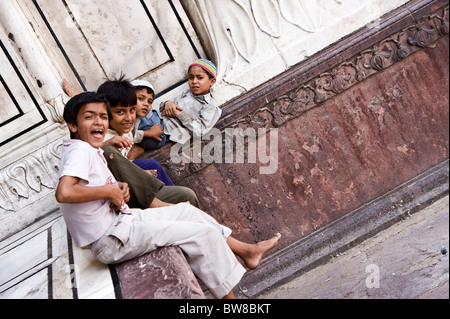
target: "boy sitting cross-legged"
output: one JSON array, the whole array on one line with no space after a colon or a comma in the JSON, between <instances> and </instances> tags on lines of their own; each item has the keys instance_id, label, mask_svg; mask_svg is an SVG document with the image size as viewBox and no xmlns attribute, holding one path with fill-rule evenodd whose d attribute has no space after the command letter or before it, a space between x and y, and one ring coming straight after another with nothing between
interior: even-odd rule
<instances>
[{"instance_id":1,"label":"boy sitting cross-legged","mask_svg":"<svg viewBox=\"0 0 450 319\"><path fill-rule=\"evenodd\" d=\"M109 103L102 95L87 92L76 96L67 103L64 113L64 118L68 125L72 138L64 141L59 174L60 178L55 196L60 204L61 210L71 236L78 247L88 246L99 261L105 264L116 264L141 256L158 248L168 246L179 246L184 253L194 273L209 289L215 298L235 298L232 289L238 284L245 271L236 258L235 254L242 258L248 268L255 269L260 263L264 255L278 243L281 235L257 244L248 244L232 238L230 229L217 223L212 217L191 205L186 203L160 208L154 208L145 210L130 209L126 203L129 198L127 185L116 181L108 168L101 148L109 125Z\"/></svg>"}]
</instances>

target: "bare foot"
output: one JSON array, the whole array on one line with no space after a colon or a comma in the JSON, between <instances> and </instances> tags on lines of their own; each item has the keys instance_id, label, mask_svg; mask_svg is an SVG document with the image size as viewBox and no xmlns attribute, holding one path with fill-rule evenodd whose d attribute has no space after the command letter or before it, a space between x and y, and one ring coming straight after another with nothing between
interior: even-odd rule
<instances>
[{"instance_id":1,"label":"bare foot","mask_svg":"<svg viewBox=\"0 0 450 319\"><path fill-rule=\"evenodd\" d=\"M222 298L222 299L227 300L227 299L231 300L236 299L234 293L232 289L229 294Z\"/></svg>"},{"instance_id":2,"label":"bare foot","mask_svg":"<svg viewBox=\"0 0 450 319\"><path fill-rule=\"evenodd\" d=\"M65 79L63 79L62 84L63 84L63 88L66 94L71 98L81 93L74 87Z\"/></svg>"},{"instance_id":3,"label":"bare foot","mask_svg":"<svg viewBox=\"0 0 450 319\"><path fill-rule=\"evenodd\" d=\"M260 264L265 254L275 247L278 243L282 235L278 233L276 236L266 241L263 241L256 244L251 245L244 256L240 256L243 260L248 268L252 270L256 269Z\"/></svg>"},{"instance_id":4,"label":"bare foot","mask_svg":"<svg viewBox=\"0 0 450 319\"><path fill-rule=\"evenodd\" d=\"M140 147L141 146L134 145L130 151L127 156L129 160L133 161L134 160L135 160L140 156L145 153L145 152L144 148Z\"/></svg>"},{"instance_id":5,"label":"bare foot","mask_svg":"<svg viewBox=\"0 0 450 319\"><path fill-rule=\"evenodd\" d=\"M155 178L158 178L158 174L157 170L146 170L147 173Z\"/></svg>"}]
</instances>

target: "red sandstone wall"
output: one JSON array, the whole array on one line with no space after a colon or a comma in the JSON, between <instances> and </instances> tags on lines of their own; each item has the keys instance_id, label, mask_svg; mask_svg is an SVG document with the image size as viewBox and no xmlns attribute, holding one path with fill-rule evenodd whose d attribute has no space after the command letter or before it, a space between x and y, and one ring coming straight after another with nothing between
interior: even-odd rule
<instances>
[{"instance_id":1,"label":"red sandstone wall","mask_svg":"<svg viewBox=\"0 0 450 319\"><path fill-rule=\"evenodd\" d=\"M176 183L195 189L205 211L233 229L236 237L248 241L262 240L278 232L284 234L278 249L282 249L324 227L390 191L449 158L449 70L448 1L412 1L407 11L400 11L382 19L380 30L362 30L268 83L224 106L224 116L218 124L220 129L239 126L245 128L277 128L279 136L279 168L275 175L260 175L258 164L198 164L174 165L169 161L170 145L145 157L153 157L163 163Z\"/></svg>"},{"instance_id":2,"label":"red sandstone wall","mask_svg":"<svg viewBox=\"0 0 450 319\"><path fill-rule=\"evenodd\" d=\"M236 237L248 240L261 240L281 231L283 235L282 248L306 236L387 192L448 158L449 154L449 64L448 35L433 47L421 50L408 58L356 85L315 108L279 127L279 171L274 175L259 175L259 165L243 164L214 164L182 181L196 191L206 211L235 230Z\"/></svg>"}]
</instances>

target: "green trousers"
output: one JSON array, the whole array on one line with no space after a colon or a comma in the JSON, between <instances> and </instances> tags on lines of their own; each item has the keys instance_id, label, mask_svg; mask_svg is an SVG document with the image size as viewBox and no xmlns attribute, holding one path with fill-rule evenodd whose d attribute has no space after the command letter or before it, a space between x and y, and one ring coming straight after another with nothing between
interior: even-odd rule
<instances>
[{"instance_id":1,"label":"green trousers","mask_svg":"<svg viewBox=\"0 0 450 319\"><path fill-rule=\"evenodd\" d=\"M127 159L114 147L107 146L103 148L108 167L117 181L129 184L131 198L128 204L130 208L141 209L148 209L155 198L167 203L176 204L185 202L189 202L195 207L200 208L198 199L194 191L188 188L180 186L167 186L156 178L152 176Z\"/></svg>"}]
</instances>

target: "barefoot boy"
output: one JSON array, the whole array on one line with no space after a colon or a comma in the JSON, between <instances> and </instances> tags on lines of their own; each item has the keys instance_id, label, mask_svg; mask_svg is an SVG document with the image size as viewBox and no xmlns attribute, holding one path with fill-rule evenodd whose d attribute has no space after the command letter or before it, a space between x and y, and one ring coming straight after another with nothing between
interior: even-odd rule
<instances>
[{"instance_id":1,"label":"barefoot boy","mask_svg":"<svg viewBox=\"0 0 450 319\"><path fill-rule=\"evenodd\" d=\"M60 167L60 178L55 197L56 196L69 231L76 245L80 247L88 246L99 261L106 264L115 264L141 256L158 248L166 246L179 246L184 253L193 271L216 298L234 298L232 288L238 284L244 274L245 270L236 259L234 253L241 257L249 268L254 269L259 265L264 255L277 244L281 235L257 244L247 244L232 238L230 229L217 223L212 217L187 203L175 205L168 207L143 210L129 208L126 203L129 197L127 185L118 183L108 169L101 147L109 124L109 103L102 95L87 92L76 96L67 103L64 113L64 118L68 125L71 135L71 140L65 140Z\"/></svg>"}]
</instances>

